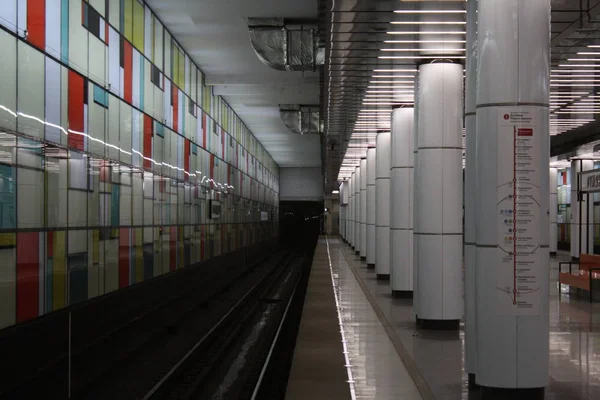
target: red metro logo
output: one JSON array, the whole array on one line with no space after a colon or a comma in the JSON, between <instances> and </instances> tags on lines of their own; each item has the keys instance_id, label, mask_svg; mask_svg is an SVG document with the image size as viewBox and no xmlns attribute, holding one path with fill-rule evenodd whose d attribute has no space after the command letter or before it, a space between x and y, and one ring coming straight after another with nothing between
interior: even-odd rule
<instances>
[{"instance_id":1,"label":"red metro logo","mask_svg":"<svg viewBox=\"0 0 600 400\"><path fill-rule=\"evenodd\" d=\"M504 120L509 120L510 117L509 114L505 114L504 116Z\"/></svg>"}]
</instances>

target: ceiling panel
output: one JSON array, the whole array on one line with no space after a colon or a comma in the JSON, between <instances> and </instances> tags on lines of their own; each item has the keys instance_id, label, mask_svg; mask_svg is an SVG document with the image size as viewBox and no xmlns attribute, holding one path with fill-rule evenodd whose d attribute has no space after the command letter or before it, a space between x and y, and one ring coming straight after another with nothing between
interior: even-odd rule
<instances>
[{"instance_id":1,"label":"ceiling panel","mask_svg":"<svg viewBox=\"0 0 600 400\"><path fill-rule=\"evenodd\" d=\"M213 86L215 93L221 94L281 167L321 167L321 152L320 139L291 133L279 118L279 104L319 104L320 93L318 72L287 72L274 70L259 61L249 41L247 17L278 17L317 20L317 0L294 1L250 0L148 0L149 5L191 56L206 75L206 83Z\"/></svg>"}]
</instances>

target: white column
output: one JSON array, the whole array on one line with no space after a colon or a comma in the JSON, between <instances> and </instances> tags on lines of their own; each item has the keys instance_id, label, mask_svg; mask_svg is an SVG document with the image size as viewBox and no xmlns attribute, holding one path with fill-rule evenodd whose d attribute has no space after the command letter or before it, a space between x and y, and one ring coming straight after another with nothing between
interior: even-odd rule
<instances>
[{"instance_id":1,"label":"white column","mask_svg":"<svg viewBox=\"0 0 600 400\"><path fill-rule=\"evenodd\" d=\"M361 259L366 259L367 245L366 223L367 215L367 182L368 176L367 165L367 161L366 157L361 159L360 164L361 173L360 186L360 246L359 250Z\"/></svg>"},{"instance_id":2,"label":"white column","mask_svg":"<svg viewBox=\"0 0 600 400\"><path fill-rule=\"evenodd\" d=\"M355 211L354 234L355 241L354 245L354 249L357 255L361 254L360 253L360 221L361 199L360 195L361 173L361 169L359 165L355 169L356 180L354 184Z\"/></svg>"},{"instance_id":3,"label":"white column","mask_svg":"<svg viewBox=\"0 0 600 400\"><path fill-rule=\"evenodd\" d=\"M413 254L413 312L416 318L417 325L419 320L418 284L419 279L418 278L419 273L418 264L418 236L414 235L414 232L418 230L418 223L417 216L419 205L415 198L419 182L418 177L418 150L419 128L419 99L418 95L420 86L419 85L419 73L417 72L415 79L414 113L413 124L414 137L413 138Z\"/></svg>"},{"instance_id":4,"label":"white column","mask_svg":"<svg viewBox=\"0 0 600 400\"><path fill-rule=\"evenodd\" d=\"M418 237L418 317L422 328L459 329L459 320L463 317L462 278L462 136L463 104L462 100L463 66L458 64L438 60L419 66L418 163L418 179L414 200L419 203L416 215L418 228L413 234Z\"/></svg>"},{"instance_id":5,"label":"white column","mask_svg":"<svg viewBox=\"0 0 600 400\"><path fill-rule=\"evenodd\" d=\"M367 260L367 267L374 268L376 263L376 155L377 153L376 148L369 148L367 151L367 210L366 233L367 250L366 254Z\"/></svg>"},{"instance_id":6,"label":"white column","mask_svg":"<svg viewBox=\"0 0 600 400\"><path fill-rule=\"evenodd\" d=\"M550 176L549 175L550 195L550 236L549 249L550 255L556 255L557 251L558 233L557 219L558 197L558 172L557 168L552 168L552 166L549 170Z\"/></svg>"},{"instance_id":7,"label":"white column","mask_svg":"<svg viewBox=\"0 0 600 400\"><path fill-rule=\"evenodd\" d=\"M390 269L390 168L391 160L390 135L390 131L382 131L377 134L376 143L377 152L376 165L376 248L377 255L375 270L378 279L389 279Z\"/></svg>"},{"instance_id":8,"label":"white column","mask_svg":"<svg viewBox=\"0 0 600 400\"><path fill-rule=\"evenodd\" d=\"M414 108L398 108L393 111L391 125L391 186L390 190L391 208L390 274L392 295L399 297L413 297L413 291L413 172Z\"/></svg>"},{"instance_id":9,"label":"white column","mask_svg":"<svg viewBox=\"0 0 600 400\"><path fill-rule=\"evenodd\" d=\"M464 323L465 341L465 369L469 376L469 383L471 387L475 382L476 366L476 272L477 268L476 261L476 211L477 191L476 184L477 160L476 156L477 140L476 107L477 61L477 12L478 0L467 0L467 36L466 59L465 116L466 138L465 185L465 212L464 240L465 274L465 287L464 291L465 307L465 319Z\"/></svg>"},{"instance_id":10,"label":"white column","mask_svg":"<svg viewBox=\"0 0 600 400\"><path fill-rule=\"evenodd\" d=\"M593 254L593 223L593 195L589 195L591 201L587 204L587 196L583 193L581 203L577 201L578 183L578 172L593 170L593 161L589 160L573 159L571 165L571 235L571 256L579 259L580 253L587 254ZM590 222L589 226L585 224L589 217Z\"/></svg>"},{"instance_id":11,"label":"white column","mask_svg":"<svg viewBox=\"0 0 600 400\"><path fill-rule=\"evenodd\" d=\"M349 210L346 231L347 229L347 240L350 246L353 247L353 238L352 234L353 222L353 195L354 197L353 188L353 181L354 173L352 173L350 178L348 181Z\"/></svg>"},{"instance_id":12,"label":"white column","mask_svg":"<svg viewBox=\"0 0 600 400\"><path fill-rule=\"evenodd\" d=\"M548 295L549 291L548 254L549 230L549 132L550 0L479 0L478 23L477 152L477 246L476 307L477 362L476 383L482 387L482 398L543 398L543 388L548 382L549 321Z\"/></svg>"},{"instance_id":13,"label":"white column","mask_svg":"<svg viewBox=\"0 0 600 400\"><path fill-rule=\"evenodd\" d=\"M347 226L348 214L349 207L348 206L348 181L343 181L340 186L339 191L339 230L340 234L345 241L347 241L346 226Z\"/></svg>"}]
</instances>

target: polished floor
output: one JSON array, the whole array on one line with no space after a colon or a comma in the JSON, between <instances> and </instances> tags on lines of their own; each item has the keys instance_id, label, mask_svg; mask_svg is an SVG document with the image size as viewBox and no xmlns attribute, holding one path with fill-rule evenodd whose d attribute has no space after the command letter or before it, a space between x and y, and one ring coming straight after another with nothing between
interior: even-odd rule
<instances>
[{"instance_id":1,"label":"polished floor","mask_svg":"<svg viewBox=\"0 0 600 400\"><path fill-rule=\"evenodd\" d=\"M412 300L391 298L389 282L377 280L373 270L369 270L349 246L336 238L328 237L332 260L341 260L332 264L338 266L340 293L346 293L347 300L360 295L351 293L357 290L357 285L364 289L383 326L391 327L387 332L392 342L400 342L396 349L403 357L424 398L432 396L437 399L479 399L478 390L468 390L466 374L463 369L464 335L462 329L458 332L417 330L412 311ZM562 287L563 294L559 296L558 273L558 262L567 259L568 255L559 253L558 257L552 259L549 267L551 276L550 319L550 384L546 390L545 398L555 400L600 399L600 303L590 304L587 299L567 294L568 288ZM375 392L381 388L386 391L390 373L394 373L399 381L407 369L396 367L390 369L387 358L379 359L377 353L368 351L376 338L361 335L360 339L368 342L356 345L362 350L353 362L354 368L361 371L367 379L366 387ZM369 317L361 317L363 304L359 307L350 300L344 303L344 315L350 315L358 322L364 319L373 325ZM350 268L344 271L344 263ZM382 399L390 397L375 396Z\"/></svg>"},{"instance_id":2,"label":"polished floor","mask_svg":"<svg viewBox=\"0 0 600 400\"><path fill-rule=\"evenodd\" d=\"M350 267L344 255L344 245L336 238L322 236L319 240L314 259L300 328L286 396L286 400L295 399L385 399L419 399L423 398L403 361L399 355L393 342ZM340 371L343 371L345 390L339 388ZM341 349L339 355L344 355L343 359L331 354L331 349ZM332 310L337 315L331 316Z\"/></svg>"},{"instance_id":3,"label":"polished floor","mask_svg":"<svg viewBox=\"0 0 600 400\"><path fill-rule=\"evenodd\" d=\"M302 312L302 318L300 324L286 392L286 400L323 399L330 399L351 400L351 396L345 352L341 337L338 313L334 294L328 252L324 237L319 243L315 251Z\"/></svg>"}]
</instances>

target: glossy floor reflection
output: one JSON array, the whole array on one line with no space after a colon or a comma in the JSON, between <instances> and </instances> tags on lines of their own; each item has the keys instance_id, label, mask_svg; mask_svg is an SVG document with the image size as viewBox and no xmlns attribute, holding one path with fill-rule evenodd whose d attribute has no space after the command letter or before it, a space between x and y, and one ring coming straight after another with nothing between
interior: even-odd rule
<instances>
[{"instance_id":1,"label":"glossy floor reflection","mask_svg":"<svg viewBox=\"0 0 600 400\"><path fill-rule=\"evenodd\" d=\"M346 337L347 349L352 370L356 399L422 399L415 384L376 314L349 266L343 253L346 247L339 239L329 237L326 242L329 246L335 289L338 296L343 327ZM319 240L320 247L324 240Z\"/></svg>"},{"instance_id":2,"label":"glossy floor reflection","mask_svg":"<svg viewBox=\"0 0 600 400\"><path fill-rule=\"evenodd\" d=\"M558 273L558 262L569 258L567 253L559 253L558 258L552 258L550 264L551 281L550 302L550 384L546 391L546 399L558 400L585 399L600 399L600 303L590 304L587 299L568 294L567 288L562 287L563 294L559 296ZM436 399L480 399L478 390L469 391L467 385L467 376L463 369L464 334L462 329L458 332L434 331L417 330L412 311L412 300L396 299L390 296L389 282L377 280L373 271L366 268L366 264L359 259L346 243L335 247L352 266L371 294L416 365L419 372L426 382Z\"/></svg>"}]
</instances>

